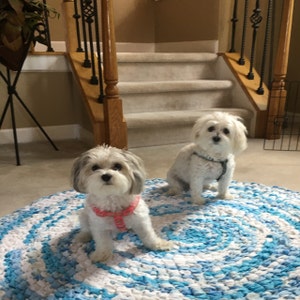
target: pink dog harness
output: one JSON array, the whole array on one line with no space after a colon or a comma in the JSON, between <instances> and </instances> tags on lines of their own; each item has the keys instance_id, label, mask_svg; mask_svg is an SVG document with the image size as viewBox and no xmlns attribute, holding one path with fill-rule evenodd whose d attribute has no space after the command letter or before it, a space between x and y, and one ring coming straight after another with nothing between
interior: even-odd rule
<instances>
[{"instance_id":1,"label":"pink dog harness","mask_svg":"<svg viewBox=\"0 0 300 300\"><path fill-rule=\"evenodd\" d=\"M94 206L92 208L95 214L100 217L113 217L116 227L122 232L128 231L127 230L123 217L128 216L132 214L139 203L141 196L139 195L137 195L134 200L130 205L130 206L119 212L113 212L100 210L100 209Z\"/></svg>"}]
</instances>

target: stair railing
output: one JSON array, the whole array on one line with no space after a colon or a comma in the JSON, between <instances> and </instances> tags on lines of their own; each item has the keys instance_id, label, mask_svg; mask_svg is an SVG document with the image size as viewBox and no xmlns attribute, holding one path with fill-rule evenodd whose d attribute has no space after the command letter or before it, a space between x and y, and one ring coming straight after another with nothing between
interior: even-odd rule
<instances>
[{"instance_id":1,"label":"stair railing","mask_svg":"<svg viewBox=\"0 0 300 300\"><path fill-rule=\"evenodd\" d=\"M250 56L249 71L247 77L248 81L254 79L253 69L257 55L255 55L257 46L260 41L257 40L257 33L261 29L260 24L265 17L265 22L264 35L262 47L261 65L258 69L260 78L256 93L262 96L265 92L263 86L265 79L266 67L269 63L269 77L266 85L269 87L269 94L265 135L266 138L273 139L279 138L284 119L286 96L285 83L287 70L291 32L294 4L294 0L284 0L279 33L279 40L277 48L275 63L273 63L273 53L274 45L271 44L271 37L274 32L274 0L267 0L267 9L266 11L262 11L261 4L266 2L257 0L255 1L255 5L249 18L249 0L244 0L243 13L242 17L243 21L241 32L242 32L240 52L240 57L237 61L238 64L245 65L245 57L246 43L249 39L246 35L250 20L252 27L252 36L250 48ZM238 14L239 0L234 0L232 16L231 20L232 24L231 44L229 52L236 52L236 34L239 18Z\"/></svg>"},{"instance_id":2,"label":"stair railing","mask_svg":"<svg viewBox=\"0 0 300 300\"><path fill-rule=\"evenodd\" d=\"M102 141L107 144L121 148L127 148L127 129L123 114L122 101L119 96L119 93L117 85L118 81L118 75L116 49L114 22L114 14L112 0L64 0L64 9L66 17L67 31L67 53L78 52L84 52L84 58L82 62L82 67L91 69L89 84L99 86L99 94L96 100L98 103L97 109L103 110L103 120L104 128L96 128L93 130L105 136L96 138L97 142ZM99 5L100 3L101 15L99 12ZM100 26L102 30L100 38Z\"/></svg>"}]
</instances>

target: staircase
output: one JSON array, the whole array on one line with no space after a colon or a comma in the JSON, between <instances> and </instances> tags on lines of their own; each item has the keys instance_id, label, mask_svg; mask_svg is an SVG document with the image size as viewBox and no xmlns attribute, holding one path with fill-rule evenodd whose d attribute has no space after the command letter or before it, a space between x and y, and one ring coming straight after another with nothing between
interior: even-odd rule
<instances>
[{"instance_id":1,"label":"staircase","mask_svg":"<svg viewBox=\"0 0 300 300\"><path fill-rule=\"evenodd\" d=\"M253 114L250 110L240 107L233 107L233 81L226 79L219 79L219 73L218 55L214 53L117 53L118 63L119 83L118 85L120 96L123 101L123 110L128 129L128 148L190 142L191 127L201 115L214 111L225 111L242 117L249 128Z\"/></svg>"}]
</instances>

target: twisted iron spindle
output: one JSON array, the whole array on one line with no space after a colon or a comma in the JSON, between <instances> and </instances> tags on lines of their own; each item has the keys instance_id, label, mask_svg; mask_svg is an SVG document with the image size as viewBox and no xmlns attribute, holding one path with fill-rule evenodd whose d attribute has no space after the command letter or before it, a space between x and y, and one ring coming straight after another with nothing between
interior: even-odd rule
<instances>
[{"instance_id":1,"label":"twisted iron spindle","mask_svg":"<svg viewBox=\"0 0 300 300\"><path fill-rule=\"evenodd\" d=\"M237 21L238 23L237 12L238 0L235 0L234 3L233 11L233 15L231 19L232 25L232 32L231 43L231 47L229 51L231 53L236 52L235 49L235 42L236 26Z\"/></svg>"},{"instance_id":2,"label":"twisted iron spindle","mask_svg":"<svg viewBox=\"0 0 300 300\"><path fill-rule=\"evenodd\" d=\"M81 17L79 13L78 12L78 7L77 0L74 0L74 13L73 17L75 20L76 31L77 41L77 48L76 52L82 52L84 51L82 47L81 46L81 37L80 33L79 20Z\"/></svg>"},{"instance_id":3,"label":"twisted iron spindle","mask_svg":"<svg viewBox=\"0 0 300 300\"><path fill-rule=\"evenodd\" d=\"M251 53L250 60L250 65L249 72L247 76L247 77L249 80L253 80L254 78L253 68L254 62L254 56L256 43L257 29L259 28L259 24L260 24L262 20L262 16L260 15L261 11L259 3L259 0L256 0L256 5L252 15L251 14L250 20L253 25L252 26L253 30L252 41Z\"/></svg>"},{"instance_id":4,"label":"twisted iron spindle","mask_svg":"<svg viewBox=\"0 0 300 300\"><path fill-rule=\"evenodd\" d=\"M249 0L245 0L244 7L244 16L243 25L242 34L241 49L240 53L241 55L238 61L239 66L240 65L244 65L245 63L244 54L245 48L246 32L248 17L248 6Z\"/></svg>"},{"instance_id":5,"label":"twisted iron spindle","mask_svg":"<svg viewBox=\"0 0 300 300\"><path fill-rule=\"evenodd\" d=\"M100 95L99 93L98 101L99 103L103 103L104 99L104 90L103 83L102 70L102 66L101 57L102 57L100 45L100 37L98 15L98 11L97 0L94 0L95 20L95 34L96 38L97 58L98 65L99 83L99 89Z\"/></svg>"},{"instance_id":6,"label":"twisted iron spindle","mask_svg":"<svg viewBox=\"0 0 300 300\"><path fill-rule=\"evenodd\" d=\"M269 53L269 59L268 57L270 64L269 62L268 75L268 81L267 85L269 90L271 90L274 71L274 66L273 64L274 60L274 56L275 48L274 50L275 31L275 11L277 10L276 7L276 2L273 2L272 14L271 18L270 33L269 37L270 35L269 42L270 40Z\"/></svg>"},{"instance_id":7,"label":"twisted iron spindle","mask_svg":"<svg viewBox=\"0 0 300 300\"><path fill-rule=\"evenodd\" d=\"M98 77L96 76L95 59L94 50L93 39L93 35L92 24L94 23L95 11L93 6L93 2L90 0L86 0L83 4L83 9L82 13L88 28L88 36L90 49L91 65L92 73L90 81L91 84L97 85L98 83Z\"/></svg>"},{"instance_id":8,"label":"twisted iron spindle","mask_svg":"<svg viewBox=\"0 0 300 300\"><path fill-rule=\"evenodd\" d=\"M87 46L87 41L86 26L85 22L84 17L81 18L82 22L82 28L83 36L84 52L85 56L84 61L82 65L86 68L90 68L91 66L91 62L89 58ZM83 16L84 7L85 5L83 4L87 1L85 0L80 0L81 12Z\"/></svg>"},{"instance_id":9,"label":"twisted iron spindle","mask_svg":"<svg viewBox=\"0 0 300 300\"><path fill-rule=\"evenodd\" d=\"M54 49L52 48L50 32L49 26L48 13L46 9L46 4L47 6L46 0L43 0L44 8L44 20L45 18L44 32L43 32L45 36L47 43L47 51L45 52L54 52Z\"/></svg>"},{"instance_id":10,"label":"twisted iron spindle","mask_svg":"<svg viewBox=\"0 0 300 300\"><path fill-rule=\"evenodd\" d=\"M256 94L263 95L264 93L263 83L264 79L265 71L266 58L269 40L270 33L271 17L272 17L273 1L271 0L269 0L268 3L267 17L266 24L265 34L263 51L261 68L260 75L260 83L258 88L256 92L258 93Z\"/></svg>"}]
</instances>

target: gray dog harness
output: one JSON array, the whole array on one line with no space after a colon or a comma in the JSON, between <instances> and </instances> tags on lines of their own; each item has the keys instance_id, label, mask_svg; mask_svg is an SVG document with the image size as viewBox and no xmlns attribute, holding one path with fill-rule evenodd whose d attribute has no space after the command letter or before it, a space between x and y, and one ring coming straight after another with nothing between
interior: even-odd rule
<instances>
[{"instance_id":1,"label":"gray dog harness","mask_svg":"<svg viewBox=\"0 0 300 300\"><path fill-rule=\"evenodd\" d=\"M208 157L198 154L200 153L194 152L193 151L193 155L195 155L199 157L200 158L204 159L208 161L219 163L220 163L222 167L222 171L220 175L216 180L219 181L226 172L227 171L227 167L228 159L224 160L216 160L210 157Z\"/></svg>"}]
</instances>

